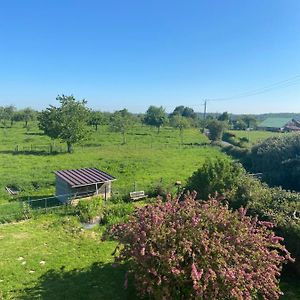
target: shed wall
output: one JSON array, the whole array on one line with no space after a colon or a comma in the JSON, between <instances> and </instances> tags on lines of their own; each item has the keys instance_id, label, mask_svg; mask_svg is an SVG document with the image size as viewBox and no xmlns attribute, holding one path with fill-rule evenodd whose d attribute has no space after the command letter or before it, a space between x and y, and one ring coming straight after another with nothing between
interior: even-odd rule
<instances>
[{"instance_id":1,"label":"shed wall","mask_svg":"<svg viewBox=\"0 0 300 300\"><path fill-rule=\"evenodd\" d=\"M69 199L68 195L72 193L72 190L70 185L59 177L57 175L56 178L56 192L55 194L56 196L59 200L60 201L64 203L68 201Z\"/></svg>"}]
</instances>

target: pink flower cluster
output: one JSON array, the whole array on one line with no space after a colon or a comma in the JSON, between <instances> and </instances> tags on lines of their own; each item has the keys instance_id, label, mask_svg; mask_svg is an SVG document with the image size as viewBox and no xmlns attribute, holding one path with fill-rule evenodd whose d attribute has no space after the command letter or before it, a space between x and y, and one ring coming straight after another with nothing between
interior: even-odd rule
<instances>
[{"instance_id":1,"label":"pink flower cluster","mask_svg":"<svg viewBox=\"0 0 300 300\"><path fill-rule=\"evenodd\" d=\"M264 299L278 299L281 294L278 284L283 263L293 259L281 243L282 238L276 237L271 228L274 225L267 222L260 222L255 218L247 217L245 209L233 212L217 200L211 199L205 202L195 200L195 194L190 194L182 203L176 200L170 200L165 203L161 202L141 208L135 212L128 223L115 226L112 230L112 234L120 243L119 250L116 256L116 261L129 261L130 271L133 272L137 289L141 295L149 294L154 299L253 299L257 297Z\"/></svg>"}]
</instances>

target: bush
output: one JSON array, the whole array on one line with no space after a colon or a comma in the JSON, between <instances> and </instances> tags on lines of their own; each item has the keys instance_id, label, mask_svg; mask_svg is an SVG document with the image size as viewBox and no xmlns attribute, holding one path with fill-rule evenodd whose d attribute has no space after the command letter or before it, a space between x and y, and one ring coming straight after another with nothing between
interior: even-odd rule
<instances>
[{"instance_id":1,"label":"bush","mask_svg":"<svg viewBox=\"0 0 300 300\"><path fill-rule=\"evenodd\" d=\"M263 179L269 184L275 186L281 186L288 189L300 191L300 184L299 180L300 174L300 133L295 133L293 134L285 134L278 136L271 137L254 146L251 151L251 156L252 168L254 172L263 172Z\"/></svg>"},{"instance_id":2,"label":"bush","mask_svg":"<svg viewBox=\"0 0 300 300\"><path fill-rule=\"evenodd\" d=\"M212 141L217 141L221 140L223 132L226 126L226 125L223 121L219 121L214 119L212 120L210 120L207 125L207 129L209 130L209 139Z\"/></svg>"},{"instance_id":3,"label":"bush","mask_svg":"<svg viewBox=\"0 0 300 300\"><path fill-rule=\"evenodd\" d=\"M78 215L81 222L91 222L97 217L98 217L102 218L103 216L104 211L103 200L98 197L94 197L90 199L81 199L76 207L76 211Z\"/></svg>"},{"instance_id":4,"label":"bush","mask_svg":"<svg viewBox=\"0 0 300 300\"><path fill-rule=\"evenodd\" d=\"M203 164L203 166L195 172L189 179L186 187L190 190L194 190L197 192L200 199L207 199L211 194L212 196L217 192L223 194L230 190L232 190L236 184L239 177L245 172L241 165L237 163L235 163L228 159L222 159L218 160L210 160Z\"/></svg>"},{"instance_id":5,"label":"bush","mask_svg":"<svg viewBox=\"0 0 300 300\"><path fill-rule=\"evenodd\" d=\"M175 200L164 203L161 202L141 208L131 217L128 223L116 226L112 230L112 234L122 245L118 252L117 261L128 261L130 270L134 275L137 290L142 295L148 294L155 299L253 299L261 297L265 299L278 299L281 293L278 287L278 279L283 264L292 258L280 242L282 239L276 236L271 229L272 224L267 222L260 222L255 218L245 216L246 210L242 208L238 211L233 212L216 200L210 200L206 202L195 201L191 195L182 202Z\"/></svg>"},{"instance_id":6,"label":"bush","mask_svg":"<svg viewBox=\"0 0 300 300\"><path fill-rule=\"evenodd\" d=\"M134 212L134 207L132 203L118 203L116 204L110 204L105 207L102 223L105 224L110 225L128 221L129 216Z\"/></svg>"}]
</instances>

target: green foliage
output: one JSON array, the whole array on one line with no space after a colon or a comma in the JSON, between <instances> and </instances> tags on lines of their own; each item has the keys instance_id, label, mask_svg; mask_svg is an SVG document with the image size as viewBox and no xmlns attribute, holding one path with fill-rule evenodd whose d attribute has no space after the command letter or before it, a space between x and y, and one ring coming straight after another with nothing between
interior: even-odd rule
<instances>
[{"instance_id":1,"label":"green foliage","mask_svg":"<svg viewBox=\"0 0 300 300\"><path fill-rule=\"evenodd\" d=\"M183 143L183 133L184 129L185 129L191 126L191 123L188 118L184 117L180 115L175 115L170 118L170 125L175 128L178 128L180 133L180 139L182 145Z\"/></svg>"},{"instance_id":2,"label":"green foliage","mask_svg":"<svg viewBox=\"0 0 300 300\"><path fill-rule=\"evenodd\" d=\"M217 119L220 121L229 122L230 117L229 116L228 112L223 112L220 116L219 115Z\"/></svg>"},{"instance_id":3,"label":"green foliage","mask_svg":"<svg viewBox=\"0 0 300 300\"><path fill-rule=\"evenodd\" d=\"M196 190L199 194L200 198L204 200L209 193L212 194L216 191L222 195L233 209L237 209L242 206L248 208L248 213L254 216L258 215L261 219L273 222L277 225L277 233L285 238L284 242L288 249L297 260L293 267L300 273L300 194L286 191L279 188L271 188L254 177L248 174L239 166L232 162L228 161L218 162L207 162L190 178L188 188Z\"/></svg>"},{"instance_id":4,"label":"green foliage","mask_svg":"<svg viewBox=\"0 0 300 300\"><path fill-rule=\"evenodd\" d=\"M134 206L132 203L118 202L120 203L112 204L107 204L105 208L104 216L102 222L103 224L108 225L110 226L114 224L126 222L130 216L134 211Z\"/></svg>"},{"instance_id":5,"label":"green foliage","mask_svg":"<svg viewBox=\"0 0 300 300\"><path fill-rule=\"evenodd\" d=\"M189 179L187 185L187 190L195 190L198 194L199 199L207 199L209 195L214 196L215 193L224 194L229 191L235 188L238 178L245 172L239 163L234 163L227 159L221 159L217 160L211 160L204 163Z\"/></svg>"},{"instance_id":6,"label":"green foliage","mask_svg":"<svg viewBox=\"0 0 300 300\"><path fill-rule=\"evenodd\" d=\"M218 141L221 140L223 132L225 128L225 124L224 122L213 119L208 121L207 126L206 126L209 131L209 136L210 140L214 141Z\"/></svg>"},{"instance_id":7,"label":"green foliage","mask_svg":"<svg viewBox=\"0 0 300 300\"><path fill-rule=\"evenodd\" d=\"M67 143L67 148L69 153L73 152L73 144L77 143L87 138L88 132L87 127L86 127L89 115L89 111L86 107L86 100L78 101L72 95L70 96L61 95L56 98L60 103L60 107L51 106L42 112L39 116L39 128L44 131L44 133L53 139L58 138Z\"/></svg>"},{"instance_id":8,"label":"green foliage","mask_svg":"<svg viewBox=\"0 0 300 300\"><path fill-rule=\"evenodd\" d=\"M122 109L124 110L117 111L112 115L110 120L111 122L111 127L112 131L119 132L122 134L123 140L123 144L126 144L126 134L131 127L132 127L134 123L134 119L131 113L128 112L127 109Z\"/></svg>"},{"instance_id":9,"label":"green foliage","mask_svg":"<svg viewBox=\"0 0 300 300\"><path fill-rule=\"evenodd\" d=\"M160 132L160 128L167 123L167 115L164 108L162 107L150 106L147 111L145 115L144 122L148 125L157 127L158 133Z\"/></svg>"},{"instance_id":10,"label":"green foliage","mask_svg":"<svg viewBox=\"0 0 300 300\"><path fill-rule=\"evenodd\" d=\"M90 126L91 125L94 126L96 131L98 130L98 126L101 125L103 125L107 123L107 115L104 113L100 111L91 111L90 114L88 122Z\"/></svg>"},{"instance_id":11,"label":"green foliage","mask_svg":"<svg viewBox=\"0 0 300 300\"><path fill-rule=\"evenodd\" d=\"M98 197L93 197L90 199L81 199L76 207L77 216L78 215L81 222L92 222L97 216L101 219L103 218L104 212L104 208L103 199Z\"/></svg>"},{"instance_id":12,"label":"green foliage","mask_svg":"<svg viewBox=\"0 0 300 300\"><path fill-rule=\"evenodd\" d=\"M270 185L282 186L286 189L300 191L300 184L299 180L300 174L300 136L297 132L293 134L284 134L268 138L264 141L252 147L251 156L252 168L254 172L263 172L263 179Z\"/></svg>"}]
</instances>

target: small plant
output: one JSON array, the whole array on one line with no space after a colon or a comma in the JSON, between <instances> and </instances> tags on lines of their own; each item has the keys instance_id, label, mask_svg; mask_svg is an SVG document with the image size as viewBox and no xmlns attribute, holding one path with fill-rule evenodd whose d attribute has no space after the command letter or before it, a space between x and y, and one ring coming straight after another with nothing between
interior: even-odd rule
<instances>
[{"instance_id":1,"label":"small plant","mask_svg":"<svg viewBox=\"0 0 300 300\"><path fill-rule=\"evenodd\" d=\"M104 214L102 221L103 224L111 225L114 224L126 222L129 218L129 217L134 211L134 207L132 203L116 203L118 204L107 205L105 209Z\"/></svg>"},{"instance_id":2,"label":"small plant","mask_svg":"<svg viewBox=\"0 0 300 300\"><path fill-rule=\"evenodd\" d=\"M116 261L128 261L130 270L134 275L137 290L142 295L148 294L154 299L278 299L281 294L278 285L282 264L292 259L289 253L281 243L283 239L275 235L271 229L274 224L267 222L259 222L256 218L246 217L246 210L242 208L238 211L232 212L218 200L212 199L206 202L195 201L195 194L192 194L181 203L175 199L165 203L161 202L138 209L127 223L113 227L112 234L122 245L116 248Z\"/></svg>"},{"instance_id":3,"label":"small plant","mask_svg":"<svg viewBox=\"0 0 300 300\"><path fill-rule=\"evenodd\" d=\"M103 218L104 208L103 201L100 197L95 197L91 199L86 199L80 200L76 208L77 213L81 222L90 222L95 221L93 220L97 217Z\"/></svg>"},{"instance_id":4,"label":"small plant","mask_svg":"<svg viewBox=\"0 0 300 300\"><path fill-rule=\"evenodd\" d=\"M23 217L26 219L30 219L33 215L33 211L29 203L25 202L24 201L22 206L23 212Z\"/></svg>"}]
</instances>

